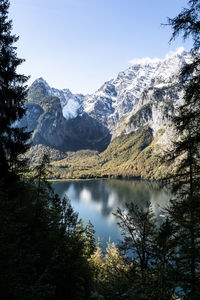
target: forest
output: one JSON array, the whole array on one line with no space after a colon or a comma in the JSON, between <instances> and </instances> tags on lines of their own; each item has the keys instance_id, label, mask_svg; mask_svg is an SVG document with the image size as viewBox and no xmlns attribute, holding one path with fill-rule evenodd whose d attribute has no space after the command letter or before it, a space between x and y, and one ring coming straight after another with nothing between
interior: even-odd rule
<instances>
[{"instance_id":1,"label":"forest","mask_svg":"<svg viewBox=\"0 0 200 300\"><path fill-rule=\"evenodd\" d=\"M106 250L102 249L101 238L96 243L94 237L95 229L89 220L86 227L71 206L70 199L65 198L61 199L56 195L47 179L51 171L49 157L45 154L38 164L33 167L29 177L23 175L32 167L25 154L30 147L29 140L31 133L24 128L17 127L17 121L23 117L26 111L25 104L27 93L27 76L18 74L17 68L25 61L17 56L16 43L19 37L12 33L12 20L9 20L9 0L0 0L0 7L0 198L0 299L5 300L77 300L81 299L174 300L200 300L200 292L200 155L199 151L200 139L200 76L199 72L200 60L200 0L188 0L188 7L183 9L176 17L167 20L173 31L172 40L181 35L184 39L191 38L193 42L191 53L193 60L182 68L179 79L184 91L184 102L178 109L178 113L172 120L176 130L176 138L170 151L165 153L161 160L169 167L172 163L176 166L163 179L163 184L170 184L173 195L168 208L164 211L165 217L162 224L158 223L150 205L146 205L144 209L133 204L127 204L127 210L116 209L115 215L124 239L118 246L108 241Z\"/></svg>"}]
</instances>

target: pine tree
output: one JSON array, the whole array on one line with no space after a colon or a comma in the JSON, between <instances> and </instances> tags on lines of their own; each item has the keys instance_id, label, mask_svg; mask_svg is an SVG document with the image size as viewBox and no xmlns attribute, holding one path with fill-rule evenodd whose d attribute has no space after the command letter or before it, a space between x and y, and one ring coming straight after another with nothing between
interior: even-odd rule
<instances>
[{"instance_id":1,"label":"pine tree","mask_svg":"<svg viewBox=\"0 0 200 300\"><path fill-rule=\"evenodd\" d=\"M13 169L22 167L24 161L21 156L26 152L28 145L27 141L30 135L24 128L18 128L18 121L25 115L25 109L24 105L27 92L27 87L23 85L27 82L28 77L17 74L17 68L24 60L17 57L16 48L14 45L18 39L17 35L11 35L12 25L12 21L8 20L9 0L1 0L0 3L0 164L1 170L13 171Z\"/></svg>"},{"instance_id":2,"label":"pine tree","mask_svg":"<svg viewBox=\"0 0 200 300\"><path fill-rule=\"evenodd\" d=\"M90 221L91 220L89 220L86 227L85 234L85 254L88 258L89 257L94 253L96 247L95 244L95 232L94 227Z\"/></svg>"},{"instance_id":3,"label":"pine tree","mask_svg":"<svg viewBox=\"0 0 200 300\"><path fill-rule=\"evenodd\" d=\"M104 266L103 255L101 243L102 242L98 243L96 248L94 252L88 259L93 279L92 298L93 299L103 299L105 298L101 295L102 289L102 285L103 285L105 280L104 271Z\"/></svg>"},{"instance_id":4,"label":"pine tree","mask_svg":"<svg viewBox=\"0 0 200 300\"><path fill-rule=\"evenodd\" d=\"M173 235L172 241L174 245L173 262L174 270L172 278L177 280L173 283L177 284L180 295L184 294L184 299L188 299L195 300L200 298L199 286L200 282L200 241L199 243L200 235L200 223L199 219L200 213L200 196L195 196L186 195L184 196L177 196L172 201L171 199L171 204L168 210L169 219L173 227L174 234Z\"/></svg>"},{"instance_id":5,"label":"pine tree","mask_svg":"<svg viewBox=\"0 0 200 300\"><path fill-rule=\"evenodd\" d=\"M191 49L195 51L199 50L200 46L200 30L199 21L200 1L198 0L188 0L188 6L187 8L183 8L181 12L174 18L168 18L168 25L172 27L173 31L172 36L170 41L174 40L174 39L180 35L182 35L184 40L188 38L192 38L193 44L193 48Z\"/></svg>"},{"instance_id":6,"label":"pine tree","mask_svg":"<svg viewBox=\"0 0 200 300\"><path fill-rule=\"evenodd\" d=\"M174 198L168 211L169 215L169 219L174 228L174 237L173 237L175 257L174 256L175 275L178 280L178 289L182 291L184 299L194 300L200 298L199 286L200 282L200 245L199 241L200 237L200 223L199 221L200 209L200 137L200 75L199 71L200 65L200 57L199 53L200 43L200 0L190 0L188 3L188 8L184 8L178 16L172 19L168 19L168 23L173 29L172 40L182 33L184 39L191 37L193 41L193 46L191 50L192 61L183 67L180 76L180 84L184 91L184 103L178 109L177 114L173 119L174 126L177 134L173 147L167 155L167 164L175 163L175 168L173 173L168 177L169 181L173 183Z\"/></svg>"},{"instance_id":7,"label":"pine tree","mask_svg":"<svg viewBox=\"0 0 200 300\"><path fill-rule=\"evenodd\" d=\"M190 194L191 196L198 193L200 182L200 154L199 150L200 142L200 113L199 115L200 107L200 76L199 72L200 62L200 56L199 52L200 44L200 0L189 0L188 3L189 8L184 8L178 16L172 19L168 18L168 24L173 27L173 32L171 40L175 39L179 34L183 34L184 39L191 37L193 41L193 46L191 50L191 61L182 68L179 78L180 80L180 86L184 91L184 103L177 109L177 114L172 120L176 131L176 135L173 150L168 155L168 162L171 163L175 161L178 162L174 173L172 177L173 183L177 183L177 190L182 189L182 193ZM183 185L185 190L183 192Z\"/></svg>"},{"instance_id":8,"label":"pine tree","mask_svg":"<svg viewBox=\"0 0 200 300\"><path fill-rule=\"evenodd\" d=\"M119 250L114 243L111 243L110 237L109 240L107 244L106 253L104 259L104 295L106 295L106 299L123 299L123 298L127 299L126 293L130 286L130 282L128 280L126 276L126 274L128 270L128 265L126 265L125 261Z\"/></svg>"},{"instance_id":9,"label":"pine tree","mask_svg":"<svg viewBox=\"0 0 200 300\"><path fill-rule=\"evenodd\" d=\"M152 242L156 231L156 227L155 218L152 212L150 207L148 206L144 209L137 206L132 203L129 205L127 205L127 213L122 210L119 207L114 215L119 219L118 224L124 237L124 241L122 243L122 248L126 251L132 252L132 256L138 260L141 271L145 278L145 272L148 268L151 263L152 257Z\"/></svg>"},{"instance_id":10,"label":"pine tree","mask_svg":"<svg viewBox=\"0 0 200 300\"><path fill-rule=\"evenodd\" d=\"M130 281L130 285L132 286L132 297L138 299L154 299L151 294L152 290L151 286L152 274L152 266L155 260L154 250L156 234L157 234L156 221L153 213L151 209L148 204L145 208L138 207L132 203L129 205L127 205L127 210L126 212L118 208L115 215L118 219L118 224L120 227L124 239L121 244L120 248L128 254L132 258L130 261L131 268L128 277Z\"/></svg>"},{"instance_id":11,"label":"pine tree","mask_svg":"<svg viewBox=\"0 0 200 300\"><path fill-rule=\"evenodd\" d=\"M174 233L172 224L169 222L169 218L167 216L163 223L159 224L155 238L153 249L154 257L154 261L152 264L152 271L151 269L152 278L151 279L152 299L164 300L168 300L172 299L175 292L176 283L176 278L173 278L174 272L174 249L175 247L173 241L173 233Z\"/></svg>"},{"instance_id":12,"label":"pine tree","mask_svg":"<svg viewBox=\"0 0 200 300\"><path fill-rule=\"evenodd\" d=\"M85 230L83 220L80 218L76 225L75 230L75 235L79 244L79 245L82 250L82 255L87 261L88 257L86 254L86 245Z\"/></svg>"},{"instance_id":13,"label":"pine tree","mask_svg":"<svg viewBox=\"0 0 200 300\"><path fill-rule=\"evenodd\" d=\"M48 181L47 179L51 173L50 168L51 168L50 163L49 156L46 154L44 154L41 159L40 163L33 167L31 174L32 174L31 179L34 183L37 183L37 199L39 199L41 193L52 192L51 185Z\"/></svg>"},{"instance_id":14,"label":"pine tree","mask_svg":"<svg viewBox=\"0 0 200 300\"><path fill-rule=\"evenodd\" d=\"M0 0L0 6L0 168L1 174L0 185L0 281L1 299L39 300L52 299L60 300L67 299L89 299L90 289L90 272L87 260L83 254L84 250L75 232L78 216L74 211L68 199L60 199L53 192L47 180L48 162L48 157L44 156L40 164L34 168L34 180L24 179L19 173L20 168L25 164L22 157L28 146L27 140L29 135L24 128L18 128L18 121L24 116L25 110L24 104L27 90L24 85L28 77L17 74L17 68L24 60L17 58L16 49L13 45L19 38L11 34L12 22L8 20L9 0Z\"/></svg>"},{"instance_id":15,"label":"pine tree","mask_svg":"<svg viewBox=\"0 0 200 300\"><path fill-rule=\"evenodd\" d=\"M76 233L79 240L84 244L85 242L85 232L84 227L83 220L80 218L76 226Z\"/></svg>"}]
</instances>

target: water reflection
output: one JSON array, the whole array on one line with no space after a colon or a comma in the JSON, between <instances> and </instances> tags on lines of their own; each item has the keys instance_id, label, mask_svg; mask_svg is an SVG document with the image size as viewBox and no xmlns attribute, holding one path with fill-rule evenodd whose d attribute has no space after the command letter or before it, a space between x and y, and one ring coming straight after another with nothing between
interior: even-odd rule
<instances>
[{"instance_id":1,"label":"water reflection","mask_svg":"<svg viewBox=\"0 0 200 300\"><path fill-rule=\"evenodd\" d=\"M104 237L104 241L108 240L109 236L111 236L112 240L116 241L121 238L119 230L116 224L116 220L113 214L117 207L124 208L126 203L134 202L136 204L144 207L147 203L151 203L152 208L156 216L159 217L161 213L161 208L166 206L170 197L169 191L165 188L164 189L157 183L144 181L124 180L96 180L92 181L77 181L61 182L53 184L54 189L61 197L66 196L70 199L75 210L79 212L79 216L86 222L90 219L93 224L98 235Z\"/></svg>"}]
</instances>

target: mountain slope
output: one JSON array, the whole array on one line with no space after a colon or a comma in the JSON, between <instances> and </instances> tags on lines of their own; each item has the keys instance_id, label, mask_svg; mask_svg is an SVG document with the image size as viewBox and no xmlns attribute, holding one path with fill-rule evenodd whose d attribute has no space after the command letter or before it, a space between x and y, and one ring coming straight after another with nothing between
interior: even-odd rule
<instances>
[{"instance_id":1,"label":"mountain slope","mask_svg":"<svg viewBox=\"0 0 200 300\"><path fill-rule=\"evenodd\" d=\"M148 127L144 127L133 133L119 136L112 140L112 141L106 150L102 153L83 151L73 152L67 153L67 157L58 161L53 162L54 178L58 179L79 178L96 178L100 177L107 178L135 177L140 178L159 178L162 168L159 163L160 145L158 141L164 132L158 132L154 138L152 134L152 130Z\"/></svg>"}]
</instances>

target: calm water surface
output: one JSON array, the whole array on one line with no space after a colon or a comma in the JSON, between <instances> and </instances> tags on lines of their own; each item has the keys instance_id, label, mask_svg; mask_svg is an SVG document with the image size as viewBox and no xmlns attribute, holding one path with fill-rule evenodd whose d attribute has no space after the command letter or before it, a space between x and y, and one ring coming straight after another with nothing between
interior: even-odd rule
<instances>
[{"instance_id":1,"label":"calm water surface","mask_svg":"<svg viewBox=\"0 0 200 300\"><path fill-rule=\"evenodd\" d=\"M127 180L93 180L89 181L70 181L54 183L53 187L56 193L61 197L67 196L71 201L71 203L75 211L79 213L79 218L83 219L85 226L89 219L95 227L96 235L96 239L99 235L103 240L104 247L110 236L111 241L118 242L121 238L120 231L116 223L116 219L113 215L117 207L125 208L125 203L134 202L135 204L145 206L146 203L151 203L154 212L157 217L162 216L161 207L167 206L170 196L169 191L165 188L161 188L159 184L145 181Z\"/></svg>"}]
</instances>

